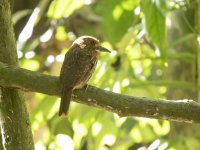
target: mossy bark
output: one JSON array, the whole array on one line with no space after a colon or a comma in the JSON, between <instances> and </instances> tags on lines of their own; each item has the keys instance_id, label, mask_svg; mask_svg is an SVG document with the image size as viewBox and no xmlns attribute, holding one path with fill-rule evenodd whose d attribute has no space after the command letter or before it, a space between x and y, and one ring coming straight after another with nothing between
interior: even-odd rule
<instances>
[{"instance_id":1,"label":"mossy bark","mask_svg":"<svg viewBox=\"0 0 200 150\"><path fill-rule=\"evenodd\" d=\"M115 93L101 89L88 85L86 90L84 88L74 91L73 101L87 105L99 108L119 114L121 116L130 116L145 117L171 120L183 122L187 122L191 123L196 122L200 123L200 104L194 101L185 99L181 100L160 100L138 97L131 96ZM4 64L5 63L0 63L0 84L4 87L10 87L22 89L35 92L44 93L44 94L60 96L61 94L59 77L49 76L51 75L45 75L41 73L31 71L17 67Z\"/></svg>"},{"instance_id":2,"label":"mossy bark","mask_svg":"<svg viewBox=\"0 0 200 150\"><path fill-rule=\"evenodd\" d=\"M26 108L25 102L23 97L23 93L19 90L14 88L8 88L0 87L0 121L2 137L2 141L3 143L4 149L18 149L27 150L34 149L33 139L32 136L28 114ZM12 24L11 20L11 16L10 1L6 0L1 0L0 3L0 61L8 64L17 66L18 64L15 41Z\"/></svg>"}]
</instances>

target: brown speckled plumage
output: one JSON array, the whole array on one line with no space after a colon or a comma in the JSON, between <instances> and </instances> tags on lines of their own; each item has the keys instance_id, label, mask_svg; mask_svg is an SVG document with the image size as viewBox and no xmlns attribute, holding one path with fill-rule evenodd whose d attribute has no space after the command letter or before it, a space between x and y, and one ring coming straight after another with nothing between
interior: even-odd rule
<instances>
[{"instance_id":1,"label":"brown speckled plumage","mask_svg":"<svg viewBox=\"0 0 200 150\"><path fill-rule=\"evenodd\" d=\"M88 36L83 36L78 38L73 42L72 46L68 51L65 56L65 59L62 66L60 75L61 87L61 102L59 112L59 116L63 114L67 114L69 107L71 96L73 92L74 89L78 89L83 87L87 82L91 76L96 66L98 59L99 51L105 51L109 52L108 50L100 46L99 45L99 41L95 38Z\"/></svg>"}]
</instances>

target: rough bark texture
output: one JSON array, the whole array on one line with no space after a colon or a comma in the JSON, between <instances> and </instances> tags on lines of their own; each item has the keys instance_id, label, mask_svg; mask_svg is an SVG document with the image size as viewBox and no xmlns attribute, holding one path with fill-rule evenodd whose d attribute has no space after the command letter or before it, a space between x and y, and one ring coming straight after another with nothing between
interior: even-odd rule
<instances>
[{"instance_id":1,"label":"rough bark texture","mask_svg":"<svg viewBox=\"0 0 200 150\"><path fill-rule=\"evenodd\" d=\"M1 130L3 145L5 149L18 149L22 150L29 149L34 149L34 146L32 136L28 114L26 109L25 102L23 98L23 94L21 91L14 88L8 88L0 87L0 120ZM16 48L15 41L12 24L11 21L11 15L10 4L8 0L1 0L0 3L0 61L9 64L17 66L18 65L17 60Z\"/></svg>"},{"instance_id":2,"label":"rough bark texture","mask_svg":"<svg viewBox=\"0 0 200 150\"><path fill-rule=\"evenodd\" d=\"M130 116L147 117L152 118L173 120L183 122L200 122L200 104L195 102L191 100L159 100L130 96L118 94L91 86L88 85L87 90L83 89L78 90L74 91L74 95L73 100L79 103L82 103L91 106L99 108L119 114L121 116ZM36 72L30 71L16 67L7 65L0 62L0 85L9 87L13 87L31 91L38 92L50 95L60 96L60 85L59 78L57 77L46 75Z\"/></svg>"}]
</instances>

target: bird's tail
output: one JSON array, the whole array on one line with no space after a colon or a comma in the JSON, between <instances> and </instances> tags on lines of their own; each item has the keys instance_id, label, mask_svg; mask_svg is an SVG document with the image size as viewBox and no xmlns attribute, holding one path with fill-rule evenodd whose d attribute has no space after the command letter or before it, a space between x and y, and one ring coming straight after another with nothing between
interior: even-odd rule
<instances>
[{"instance_id":1,"label":"bird's tail","mask_svg":"<svg viewBox=\"0 0 200 150\"><path fill-rule=\"evenodd\" d=\"M67 115L69 107L72 94L73 89L69 88L71 89L67 88L69 89L63 88L62 91L61 95L61 99L59 111L59 116L63 115L61 114Z\"/></svg>"}]
</instances>

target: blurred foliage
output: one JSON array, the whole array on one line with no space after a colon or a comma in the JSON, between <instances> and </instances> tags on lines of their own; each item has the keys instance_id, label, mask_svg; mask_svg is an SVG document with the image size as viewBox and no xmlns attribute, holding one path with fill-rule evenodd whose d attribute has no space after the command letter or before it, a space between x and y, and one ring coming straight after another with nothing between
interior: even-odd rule
<instances>
[{"instance_id":1,"label":"blurred foliage","mask_svg":"<svg viewBox=\"0 0 200 150\"><path fill-rule=\"evenodd\" d=\"M169 45L167 41L167 31L173 23L170 17L174 11L182 11L187 9L191 6L188 1L174 0L90 0L53 0L55 1L41 0L33 10L25 8L14 13L13 16L13 21L17 27L18 21L23 20L25 25L21 31L16 31L18 54L20 61L21 67L28 69L58 76L66 52L75 38L82 35L89 35L97 37L101 40L102 45L113 51L111 54L102 54L94 74L90 80L89 84L112 91L123 94L153 98L166 98L166 90L167 86L182 88L193 86L189 82L180 80L174 81L169 81L164 78L163 71L168 67L167 60L175 60L189 62L195 58L191 52L175 53L169 50L189 39L193 38L195 33L189 33L183 37L179 37ZM27 103L31 119L35 145L36 149L40 150L47 149L70 149L95 150L102 149L125 150L146 149L150 150L157 149L161 150L168 149L177 149L173 145L174 141L170 141L168 135L170 131L170 123L167 121L132 117L122 118L115 114L76 103L72 103L68 117L58 117L59 102L59 98L30 92L27 96ZM192 144L197 147L200 145L194 139L190 139L186 145ZM180 145L179 149L185 149ZM25 15L29 19L24 19Z\"/></svg>"}]
</instances>

